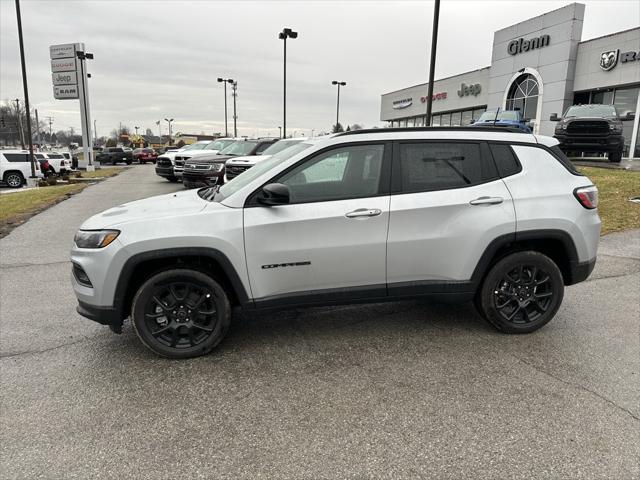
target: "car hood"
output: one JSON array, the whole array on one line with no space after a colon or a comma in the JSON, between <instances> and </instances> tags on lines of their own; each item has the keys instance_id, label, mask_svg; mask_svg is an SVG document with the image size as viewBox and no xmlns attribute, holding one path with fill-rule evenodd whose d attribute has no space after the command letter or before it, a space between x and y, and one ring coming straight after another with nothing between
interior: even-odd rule
<instances>
[{"instance_id":1,"label":"car hood","mask_svg":"<svg viewBox=\"0 0 640 480\"><path fill-rule=\"evenodd\" d=\"M210 150L202 149L204 150L187 151L183 152L184 156L188 156L192 158L194 157L198 157L206 155L217 155L219 151L220 150Z\"/></svg>"},{"instance_id":2,"label":"car hood","mask_svg":"<svg viewBox=\"0 0 640 480\"><path fill-rule=\"evenodd\" d=\"M151 197L113 207L89 218L84 222L80 228L86 230L92 230L115 227L121 224L144 220L185 215L196 213L207 207L210 203L199 197L195 189L186 191Z\"/></svg>"},{"instance_id":3,"label":"car hood","mask_svg":"<svg viewBox=\"0 0 640 480\"><path fill-rule=\"evenodd\" d=\"M271 155L254 155L250 156L231 157L227 162L228 165L244 165L248 164L253 165L259 161L265 160L271 157Z\"/></svg>"},{"instance_id":4,"label":"car hood","mask_svg":"<svg viewBox=\"0 0 640 480\"><path fill-rule=\"evenodd\" d=\"M180 150L173 150L162 154L157 158L167 158L171 160L171 161L175 160L175 156L178 154L183 152L183 149L178 149Z\"/></svg>"}]
</instances>

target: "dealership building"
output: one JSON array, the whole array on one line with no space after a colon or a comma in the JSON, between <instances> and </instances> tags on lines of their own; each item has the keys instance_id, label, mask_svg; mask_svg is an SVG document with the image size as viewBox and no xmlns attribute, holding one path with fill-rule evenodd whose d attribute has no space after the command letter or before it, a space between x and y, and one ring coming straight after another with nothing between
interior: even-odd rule
<instances>
[{"instance_id":1,"label":"dealership building","mask_svg":"<svg viewBox=\"0 0 640 480\"><path fill-rule=\"evenodd\" d=\"M583 4L575 3L495 32L490 66L434 81L431 126L468 126L487 109L500 108L510 110L518 109L532 122L534 133L553 136L555 123L548 119L554 112L560 116L571 104L601 103L614 105L620 115L636 113L634 120L624 121L625 157L640 157L640 137L639 133L640 111L640 27L615 33L585 41L581 39L585 8ZM424 83L381 95L381 119L393 127L425 126L428 84Z\"/></svg>"}]
</instances>

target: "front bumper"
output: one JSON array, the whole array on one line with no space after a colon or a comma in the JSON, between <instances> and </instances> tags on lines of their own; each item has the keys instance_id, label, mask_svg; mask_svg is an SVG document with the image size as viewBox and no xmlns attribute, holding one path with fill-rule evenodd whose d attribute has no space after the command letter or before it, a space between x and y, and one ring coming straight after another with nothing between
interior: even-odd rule
<instances>
[{"instance_id":1,"label":"front bumper","mask_svg":"<svg viewBox=\"0 0 640 480\"><path fill-rule=\"evenodd\" d=\"M620 135L594 135L592 136L578 135L557 134L553 136L560 142L560 148L564 151L579 150L605 152L622 150L624 145L624 138Z\"/></svg>"},{"instance_id":2,"label":"front bumper","mask_svg":"<svg viewBox=\"0 0 640 480\"><path fill-rule=\"evenodd\" d=\"M185 170L183 173L183 185L188 188L191 188L207 186L211 186L224 183L224 177L225 173L224 169L218 172L209 171L197 171Z\"/></svg>"},{"instance_id":3,"label":"front bumper","mask_svg":"<svg viewBox=\"0 0 640 480\"><path fill-rule=\"evenodd\" d=\"M172 178L176 176L174 172L174 168L172 166L170 167L160 167L156 166L155 169L156 174L164 178Z\"/></svg>"}]
</instances>

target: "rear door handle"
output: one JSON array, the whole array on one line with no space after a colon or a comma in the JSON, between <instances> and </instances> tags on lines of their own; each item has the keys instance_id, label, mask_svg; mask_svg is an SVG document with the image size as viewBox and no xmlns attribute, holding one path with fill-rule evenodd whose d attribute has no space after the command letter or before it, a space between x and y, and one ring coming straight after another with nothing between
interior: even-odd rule
<instances>
[{"instance_id":1,"label":"rear door handle","mask_svg":"<svg viewBox=\"0 0 640 480\"><path fill-rule=\"evenodd\" d=\"M347 218L370 217L379 215L383 212L379 209L371 209L361 208L345 214Z\"/></svg>"},{"instance_id":2,"label":"rear door handle","mask_svg":"<svg viewBox=\"0 0 640 480\"><path fill-rule=\"evenodd\" d=\"M493 205L500 204L504 201L502 197L492 197L484 196L470 201L469 203L472 205Z\"/></svg>"}]
</instances>

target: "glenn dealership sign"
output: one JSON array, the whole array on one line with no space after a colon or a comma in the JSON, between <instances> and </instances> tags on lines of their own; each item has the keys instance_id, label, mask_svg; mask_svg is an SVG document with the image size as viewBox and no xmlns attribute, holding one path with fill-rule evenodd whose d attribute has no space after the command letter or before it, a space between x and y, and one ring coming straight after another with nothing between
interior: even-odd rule
<instances>
[{"instance_id":1,"label":"glenn dealership sign","mask_svg":"<svg viewBox=\"0 0 640 480\"><path fill-rule=\"evenodd\" d=\"M527 40L520 38L516 40L512 40L507 46L507 50L510 55L515 55L548 46L550 42L550 36L545 34L537 38Z\"/></svg>"}]
</instances>

